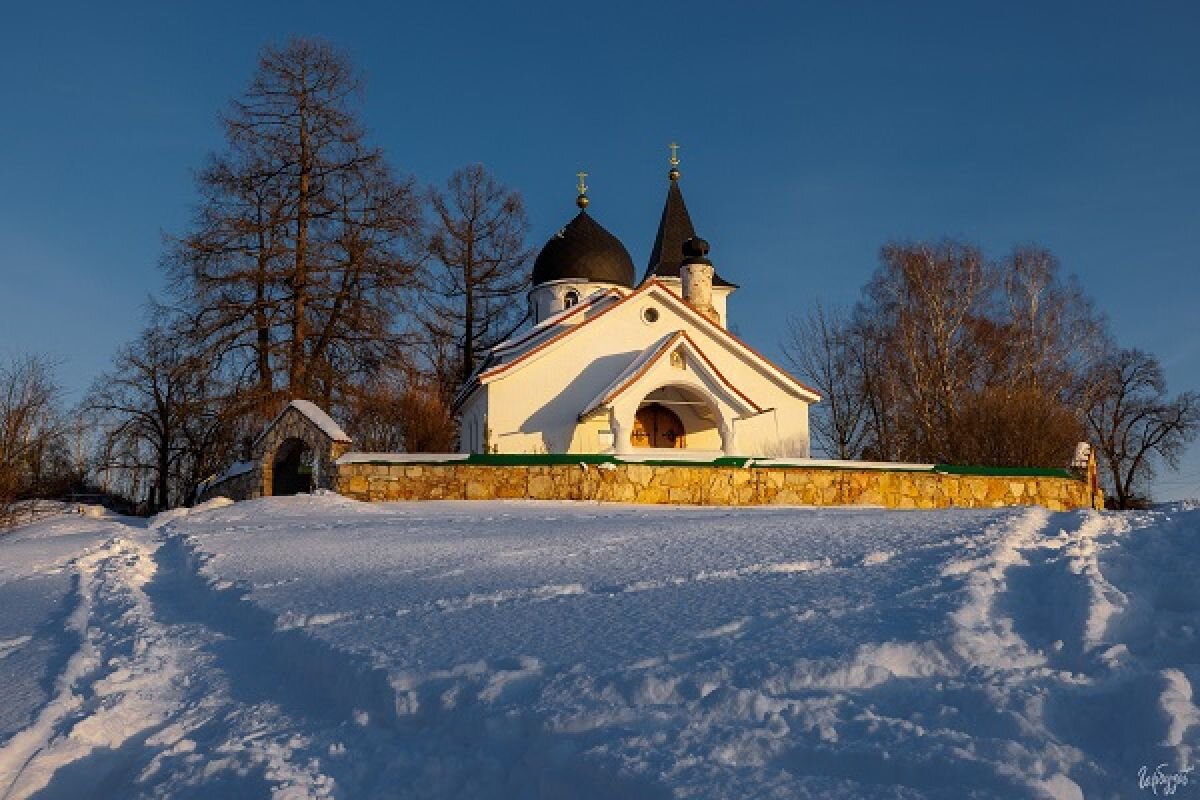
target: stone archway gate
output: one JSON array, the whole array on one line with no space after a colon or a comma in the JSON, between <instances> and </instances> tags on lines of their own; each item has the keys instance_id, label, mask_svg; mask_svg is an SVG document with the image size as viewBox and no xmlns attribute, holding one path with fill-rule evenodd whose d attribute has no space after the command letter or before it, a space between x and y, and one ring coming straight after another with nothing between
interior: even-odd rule
<instances>
[{"instance_id":1,"label":"stone archway gate","mask_svg":"<svg viewBox=\"0 0 1200 800\"><path fill-rule=\"evenodd\" d=\"M352 440L326 412L310 401L294 399L263 431L251 446L250 459L233 465L221 475L215 476L198 493L198 501L222 494L236 500L251 499L272 494L274 464L280 447L290 440L299 439L313 452L313 488L334 488L336 460L349 450Z\"/></svg>"},{"instance_id":2,"label":"stone archway gate","mask_svg":"<svg viewBox=\"0 0 1200 800\"><path fill-rule=\"evenodd\" d=\"M309 400L293 400L260 435L253 448L254 459L260 465L261 475L260 496L270 495L273 481L273 468L279 448L289 439L298 439L304 442L314 453L313 474L313 488L332 488L336 460L349 449L352 440L327 413Z\"/></svg>"}]
</instances>

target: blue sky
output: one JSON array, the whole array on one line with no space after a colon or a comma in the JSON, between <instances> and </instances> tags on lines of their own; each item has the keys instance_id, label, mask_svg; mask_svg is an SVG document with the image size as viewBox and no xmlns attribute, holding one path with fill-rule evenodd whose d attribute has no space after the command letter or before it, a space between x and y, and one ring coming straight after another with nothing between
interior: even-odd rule
<instances>
[{"instance_id":1,"label":"blue sky","mask_svg":"<svg viewBox=\"0 0 1200 800\"><path fill-rule=\"evenodd\" d=\"M1195 42L1200 6L1194 3L684 3L342 4L298 1L273 3L8 3L0 44L0 356L38 351L56 358L65 387L76 397L141 324L140 305L163 286L158 266L163 234L185 230L194 198L192 172L221 141L216 113L247 84L262 44L295 34L323 36L346 50L367 75L364 121L397 169L434 183L468 162L482 162L525 196L538 243L571 217L576 171L589 171L593 215L627 244L640 269L648 255L666 186L666 142L680 141L685 197L721 273L744 287L731 300L731 320L748 341L776 356L786 317L821 302L849 305L875 266L879 245L892 238L960 237L998 256L1017 244L1037 243L1052 249L1107 313L1120 344L1148 349L1162 358L1173 390L1200 389L1200 49ZM1200 445L1177 475L1163 475L1161 496L1200 496Z\"/></svg>"}]
</instances>

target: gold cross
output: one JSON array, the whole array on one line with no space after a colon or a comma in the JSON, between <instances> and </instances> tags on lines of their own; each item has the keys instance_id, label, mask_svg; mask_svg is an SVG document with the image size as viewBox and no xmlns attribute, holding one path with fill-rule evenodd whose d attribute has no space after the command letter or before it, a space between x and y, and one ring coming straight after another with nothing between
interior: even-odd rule
<instances>
[{"instance_id":1,"label":"gold cross","mask_svg":"<svg viewBox=\"0 0 1200 800\"><path fill-rule=\"evenodd\" d=\"M672 167L678 166L680 162L677 153L679 146L677 143L673 142L668 146L671 150L671 155L669 162Z\"/></svg>"},{"instance_id":2,"label":"gold cross","mask_svg":"<svg viewBox=\"0 0 1200 800\"><path fill-rule=\"evenodd\" d=\"M588 188L586 184L585 179L589 173L583 172L577 173L578 181L577 189L580 195L585 195Z\"/></svg>"}]
</instances>

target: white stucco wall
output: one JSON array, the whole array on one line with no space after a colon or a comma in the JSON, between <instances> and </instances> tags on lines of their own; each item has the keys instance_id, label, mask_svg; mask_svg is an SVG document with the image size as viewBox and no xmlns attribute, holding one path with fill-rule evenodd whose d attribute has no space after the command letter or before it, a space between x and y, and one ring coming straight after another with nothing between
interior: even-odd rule
<instances>
[{"instance_id":1,"label":"white stucco wall","mask_svg":"<svg viewBox=\"0 0 1200 800\"><path fill-rule=\"evenodd\" d=\"M485 424L499 453L597 452L608 439L603 432L613 429L602 420L588 419L581 428L577 416L628 367L639 354L675 331L685 330L723 376L769 414L733 421L741 455L808 455L808 404L732 349L726 337L676 311L656 287L634 296L582 330L555 343L476 390L463 409L464 420L471 419L478 430ZM688 440L689 449L713 444L711 435ZM658 320L649 324L643 316L648 307L658 311ZM725 405L721 413L728 418L745 414ZM621 404L636 411L641 396ZM472 450L464 436L464 451Z\"/></svg>"},{"instance_id":2,"label":"white stucco wall","mask_svg":"<svg viewBox=\"0 0 1200 800\"><path fill-rule=\"evenodd\" d=\"M479 453L486 452L486 413L487 397L485 391L476 391L466 402L460 411L459 451L465 453Z\"/></svg>"},{"instance_id":3,"label":"white stucco wall","mask_svg":"<svg viewBox=\"0 0 1200 800\"><path fill-rule=\"evenodd\" d=\"M734 291L729 287L714 286L712 290L711 301L712 306L716 311L718 315L722 326L728 328L730 324L727 308L729 295Z\"/></svg>"},{"instance_id":4,"label":"white stucco wall","mask_svg":"<svg viewBox=\"0 0 1200 800\"><path fill-rule=\"evenodd\" d=\"M581 300L594 293L605 289L620 288L616 284L569 280L559 280L541 284L533 288L528 295L533 324L536 324L565 309L565 299L569 291L576 291Z\"/></svg>"},{"instance_id":5,"label":"white stucco wall","mask_svg":"<svg viewBox=\"0 0 1200 800\"><path fill-rule=\"evenodd\" d=\"M718 314L721 326L728 329L730 325L728 314L728 298L736 290L728 286L713 286L711 292L711 305ZM677 294L682 295L682 281L677 277L657 277L656 280L668 286Z\"/></svg>"}]
</instances>

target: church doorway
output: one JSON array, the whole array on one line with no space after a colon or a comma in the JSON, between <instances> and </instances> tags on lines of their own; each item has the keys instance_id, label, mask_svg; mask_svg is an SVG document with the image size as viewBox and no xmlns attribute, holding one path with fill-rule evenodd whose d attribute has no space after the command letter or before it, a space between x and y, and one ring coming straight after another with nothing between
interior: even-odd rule
<instances>
[{"instance_id":1,"label":"church doorway","mask_svg":"<svg viewBox=\"0 0 1200 800\"><path fill-rule=\"evenodd\" d=\"M630 440L634 447L657 448L686 448L685 429L679 417L666 407L657 403L650 403L641 407L636 413Z\"/></svg>"},{"instance_id":2,"label":"church doorway","mask_svg":"<svg viewBox=\"0 0 1200 800\"><path fill-rule=\"evenodd\" d=\"M307 493L312 490L314 475L314 451L306 442L297 438L289 438L282 443L276 452L272 469L272 495L277 496L293 495L301 493Z\"/></svg>"}]
</instances>

